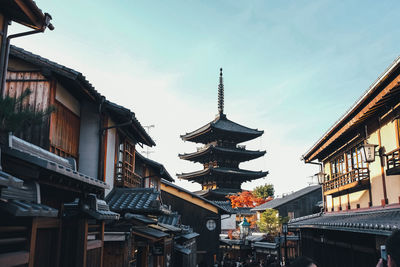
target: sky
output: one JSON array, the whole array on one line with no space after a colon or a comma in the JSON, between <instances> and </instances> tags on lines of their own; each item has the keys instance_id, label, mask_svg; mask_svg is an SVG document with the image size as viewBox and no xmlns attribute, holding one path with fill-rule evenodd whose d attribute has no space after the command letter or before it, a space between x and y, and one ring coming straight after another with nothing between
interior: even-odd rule
<instances>
[{"instance_id":1,"label":"sky","mask_svg":"<svg viewBox=\"0 0 400 267\"><path fill-rule=\"evenodd\" d=\"M36 0L37 4L44 12L51 13L55 30L12 40L13 44L83 73L96 89L108 99L132 110L143 126L154 125L149 132L158 146L149 148L149 157L163 164L172 176L178 173L200 170L203 166L179 159L177 154L192 152L202 145L182 141L179 136L194 130L213 120L217 112L217 94L219 67L224 69L225 111L229 119L248 127L265 130L262 137L246 143L247 149L267 150L265 157L240 164L240 168L269 171L269 175L265 178L243 184L242 188L250 190L259 185L272 182L278 195L295 191L309 184L313 175L318 172L318 166L303 164L301 157L351 106L396 57L400 55L400 36L396 19L400 10L400 1L361 1L266 1L190 1L130 1L126 0L104 1L70 1ZM189 190L201 190L201 185L177 180L177 184ZM10 28L11 33L27 30L14 23Z\"/></svg>"}]
</instances>

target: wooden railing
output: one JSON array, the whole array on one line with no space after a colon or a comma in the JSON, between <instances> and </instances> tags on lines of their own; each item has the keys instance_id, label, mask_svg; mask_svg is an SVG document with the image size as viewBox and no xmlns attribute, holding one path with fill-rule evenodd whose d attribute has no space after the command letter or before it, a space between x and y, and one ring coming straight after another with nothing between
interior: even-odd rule
<instances>
[{"instance_id":1,"label":"wooden railing","mask_svg":"<svg viewBox=\"0 0 400 267\"><path fill-rule=\"evenodd\" d=\"M134 188L138 187L142 187L142 177L139 175L131 171L125 165L124 167L121 162L116 164L116 174L115 183L117 186L126 187L134 187Z\"/></svg>"},{"instance_id":2,"label":"wooden railing","mask_svg":"<svg viewBox=\"0 0 400 267\"><path fill-rule=\"evenodd\" d=\"M358 181L369 178L369 172L368 168L357 168L345 173L332 178L332 179L327 181L323 184L324 192L341 187L342 186Z\"/></svg>"},{"instance_id":3,"label":"wooden railing","mask_svg":"<svg viewBox=\"0 0 400 267\"><path fill-rule=\"evenodd\" d=\"M387 170L389 173L396 168L399 168L400 166L400 148L398 148L390 152L386 153L386 156Z\"/></svg>"}]
</instances>

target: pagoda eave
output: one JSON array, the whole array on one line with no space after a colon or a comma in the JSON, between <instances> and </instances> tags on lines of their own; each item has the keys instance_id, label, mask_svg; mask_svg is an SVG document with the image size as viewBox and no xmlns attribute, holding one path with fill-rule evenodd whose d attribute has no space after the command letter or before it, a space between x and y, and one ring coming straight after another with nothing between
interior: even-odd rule
<instances>
[{"instance_id":1,"label":"pagoda eave","mask_svg":"<svg viewBox=\"0 0 400 267\"><path fill-rule=\"evenodd\" d=\"M266 176L268 172L259 171L259 172L240 169L234 169L228 168L219 167L215 168L207 168L203 170L198 171L189 173L177 174L177 178L192 181L208 179L207 180L222 178L238 179L247 180L247 181L262 178Z\"/></svg>"},{"instance_id":2,"label":"pagoda eave","mask_svg":"<svg viewBox=\"0 0 400 267\"><path fill-rule=\"evenodd\" d=\"M255 151L236 148L226 148L210 146L205 149L200 150L192 153L182 154L178 155L182 159L187 160L195 162L205 163L209 162L212 157L216 158L221 157L229 158L231 160L235 160L241 162L247 161L261 157L265 155L266 151Z\"/></svg>"}]
</instances>

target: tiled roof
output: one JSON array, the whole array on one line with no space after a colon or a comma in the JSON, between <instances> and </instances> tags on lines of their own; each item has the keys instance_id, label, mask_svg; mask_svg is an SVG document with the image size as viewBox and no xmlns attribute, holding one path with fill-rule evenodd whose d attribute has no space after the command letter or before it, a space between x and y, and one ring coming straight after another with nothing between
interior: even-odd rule
<instances>
[{"instance_id":1,"label":"tiled roof","mask_svg":"<svg viewBox=\"0 0 400 267\"><path fill-rule=\"evenodd\" d=\"M366 211L340 212L330 213L320 213L294 219L289 222L289 228L312 228L332 230L369 233L386 235L390 235L393 230L400 229L400 208L383 209Z\"/></svg>"},{"instance_id":2,"label":"tiled roof","mask_svg":"<svg viewBox=\"0 0 400 267\"><path fill-rule=\"evenodd\" d=\"M276 198L270 201L260 205L252 209L254 211L264 211L264 210L272 208L276 208L284 204L303 196L316 190L321 189L321 186L317 185L313 185L315 186L309 186L295 192L291 194L284 196L285 197Z\"/></svg>"},{"instance_id":3,"label":"tiled roof","mask_svg":"<svg viewBox=\"0 0 400 267\"><path fill-rule=\"evenodd\" d=\"M162 238L170 235L164 232L153 228L147 227L133 227L132 230L135 233L141 234L149 237L156 238Z\"/></svg>"},{"instance_id":4,"label":"tiled roof","mask_svg":"<svg viewBox=\"0 0 400 267\"><path fill-rule=\"evenodd\" d=\"M237 158L242 160L240 161L245 161L257 158L262 156L267 152L265 151L258 151L248 150L237 148L229 148L211 145L192 153L179 154L178 156L182 159L196 161L201 161L201 158L211 153L216 154L223 154L228 156L231 158Z\"/></svg>"},{"instance_id":5,"label":"tiled roof","mask_svg":"<svg viewBox=\"0 0 400 267\"><path fill-rule=\"evenodd\" d=\"M145 157L136 151L135 154L138 157L146 164L158 169L160 176L160 177L165 179L171 182L174 182L174 180L162 164L150 159L146 157Z\"/></svg>"},{"instance_id":6,"label":"tiled roof","mask_svg":"<svg viewBox=\"0 0 400 267\"><path fill-rule=\"evenodd\" d=\"M66 165L62 165L46 158L42 157L37 151L42 149L30 143L29 146L35 149L29 149L25 146L24 150L14 145L17 141L20 142L26 142L14 136L13 135L11 144L10 142L8 147L2 147L2 152L11 156L30 163L43 168L50 171L54 172L69 178L70 179L87 184L100 188L105 189L110 188L105 182L86 175L76 171L71 168L66 167ZM53 156L58 157L57 154Z\"/></svg>"},{"instance_id":7,"label":"tiled roof","mask_svg":"<svg viewBox=\"0 0 400 267\"><path fill-rule=\"evenodd\" d=\"M153 224L157 222L156 220L145 215L139 214L125 213L124 218L125 219L131 220L135 220L145 224Z\"/></svg>"},{"instance_id":8,"label":"tiled roof","mask_svg":"<svg viewBox=\"0 0 400 267\"><path fill-rule=\"evenodd\" d=\"M23 186L23 180L17 178L11 175L0 170L0 187L3 186L7 187L9 186L17 188L22 188Z\"/></svg>"},{"instance_id":9,"label":"tiled roof","mask_svg":"<svg viewBox=\"0 0 400 267\"><path fill-rule=\"evenodd\" d=\"M18 216L25 217L57 217L58 215L58 210L42 204L34 203L23 200L10 200L6 202L0 201L0 209L4 210L10 213L15 216L20 217Z\"/></svg>"},{"instance_id":10,"label":"tiled roof","mask_svg":"<svg viewBox=\"0 0 400 267\"><path fill-rule=\"evenodd\" d=\"M181 215L180 215L176 212L174 212L170 214L164 214L158 217L158 222L163 224L174 225L172 226L177 226L180 220Z\"/></svg>"},{"instance_id":11,"label":"tiled roof","mask_svg":"<svg viewBox=\"0 0 400 267\"><path fill-rule=\"evenodd\" d=\"M160 201L158 200L159 192L152 188L114 188L106 197L106 201L109 205L111 210L116 212L123 213L129 212L134 213L146 213L144 214L159 213L161 210Z\"/></svg>"},{"instance_id":12,"label":"tiled roof","mask_svg":"<svg viewBox=\"0 0 400 267\"><path fill-rule=\"evenodd\" d=\"M263 134L263 132L256 129L252 129L241 125L232 121L227 119L225 115L219 115L215 120L205 125L194 131L181 136L182 139L186 141L191 141L200 142L200 138L198 141L197 137L208 134L213 130L234 134L243 136L239 138L241 142L247 141L257 137Z\"/></svg>"},{"instance_id":13,"label":"tiled roof","mask_svg":"<svg viewBox=\"0 0 400 267\"><path fill-rule=\"evenodd\" d=\"M214 174L224 176L228 176L231 178L237 177L238 178L242 178L246 180L258 179L264 177L268 174L268 170L267 172L257 171L253 171L236 168L216 167L209 167L209 168L198 171L187 173L177 174L178 178L183 179L193 180L204 176L209 176L210 174Z\"/></svg>"},{"instance_id":14,"label":"tiled roof","mask_svg":"<svg viewBox=\"0 0 400 267\"><path fill-rule=\"evenodd\" d=\"M244 207L232 208L231 202L229 200L227 201L211 201L213 202L229 213L232 214L251 215L256 213L254 210L253 212L251 207Z\"/></svg>"}]
</instances>

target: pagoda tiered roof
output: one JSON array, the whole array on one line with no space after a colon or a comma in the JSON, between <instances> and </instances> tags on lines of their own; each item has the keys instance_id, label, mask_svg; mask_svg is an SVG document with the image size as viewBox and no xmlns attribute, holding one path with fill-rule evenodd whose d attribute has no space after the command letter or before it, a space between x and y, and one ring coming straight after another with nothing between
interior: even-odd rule
<instances>
[{"instance_id":1,"label":"pagoda tiered roof","mask_svg":"<svg viewBox=\"0 0 400 267\"><path fill-rule=\"evenodd\" d=\"M219 114L216 119L209 123L203 126L196 130L181 136L184 141L189 141L199 143L207 144L213 141L219 140L223 140L228 141L235 143L239 143L251 140L260 136L265 132L257 129L252 129L239 124L227 119L225 114Z\"/></svg>"},{"instance_id":2,"label":"pagoda tiered roof","mask_svg":"<svg viewBox=\"0 0 400 267\"><path fill-rule=\"evenodd\" d=\"M248 161L254 159L258 158L264 155L267 151L260 151L246 150L243 148L237 147L233 148L210 145L198 150L198 151L191 153L179 154L180 159L189 160L194 162L205 163L209 162L211 157L227 158L240 162Z\"/></svg>"},{"instance_id":3,"label":"pagoda tiered roof","mask_svg":"<svg viewBox=\"0 0 400 267\"><path fill-rule=\"evenodd\" d=\"M243 181L249 181L260 178L265 177L269 172L257 171L253 171L236 168L218 167L209 167L202 170L189 173L183 173L177 175L179 179L183 179L191 181L196 181L201 183L201 180L215 180L219 178L225 178L238 180Z\"/></svg>"}]
</instances>

